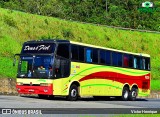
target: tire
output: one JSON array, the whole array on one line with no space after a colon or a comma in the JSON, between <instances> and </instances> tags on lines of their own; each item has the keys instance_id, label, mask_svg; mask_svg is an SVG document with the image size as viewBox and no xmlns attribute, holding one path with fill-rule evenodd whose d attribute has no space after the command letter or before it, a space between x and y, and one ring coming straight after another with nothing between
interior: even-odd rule
<instances>
[{"instance_id":1,"label":"tire","mask_svg":"<svg viewBox=\"0 0 160 117\"><path fill-rule=\"evenodd\" d=\"M73 86L72 84L69 91L69 95L67 96L67 100L72 101L76 101L78 98L78 87L77 86L73 84Z\"/></svg>"},{"instance_id":2,"label":"tire","mask_svg":"<svg viewBox=\"0 0 160 117\"><path fill-rule=\"evenodd\" d=\"M122 97L121 97L123 101L127 101L129 98L129 89L126 87L124 87L122 93Z\"/></svg>"},{"instance_id":3,"label":"tire","mask_svg":"<svg viewBox=\"0 0 160 117\"><path fill-rule=\"evenodd\" d=\"M132 88L129 94L129 100L131 101L135 101L137 97L138 93L138 89L136 88Z\"/></svg>"}]
</instances>

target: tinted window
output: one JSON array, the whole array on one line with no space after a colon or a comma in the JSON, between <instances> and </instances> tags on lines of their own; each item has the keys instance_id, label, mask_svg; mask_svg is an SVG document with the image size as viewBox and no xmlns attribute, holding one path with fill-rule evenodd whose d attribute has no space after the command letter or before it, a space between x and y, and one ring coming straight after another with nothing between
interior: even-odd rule
<instances>
[{"instance_id":1,"label":"tinted window","mask_svg":"<svg viewBox=\"0 0 160 117\"><path fill-rule=\"evenodd\" d=\"M92 54L93 58L92 56L92 62L94 63L98 63L98 50L97 49L93 49L93 56Z\"/></svg>"},{"instance_id":2,"label":"tinted window","mask_svg":"<svg viewBox=\"0 0 160 117\"><path fill-rule=\"evenodd\" d=\"M79 61L84 61L84 47L80 46L79 47Z\"/></svg>"},{"instance_id":3,"label":"tinted window","mask_svg":"<svg viewBox=\"0 0 160 117\"><path fill-rule=\"evenodd\" d=\"M132 55L128 55L129 59L129 68L133 68L133 56Z\"/></svg>"},{"instance_id":4,"label":"tinted window","mask_svg":"<svg viewBox=\"0 0 160 117\"><path fill-rule=\"evenodd\" d=\"M124 54L123 59L123 67L127 67L132 68L133 66L133 56L128 54Z\"/></svg>"},{"instance_id":5,"label":"tinted window","mask_svg":"<svg viewBox=\"0 0 160 117\"><path fill-rule=\"evenodd\" d=\"M150 58L145 58L145 68L146 70L150 70Z\"/></svg>"},{"instance_id":6,"label":"tinted window","mask_svg":"<svg viewBox=\"0 0 160 117\"><path fill-rule=\"evenodd\" d=\"M119 53L117 55L118 62L118 66L121 67L122 67L122 55L123 54Z\"/></svg>"},{"instance_id":7,"label":"tinted window","mask_svg":"<svg viewBox=\"0 0 160 117\"><path fill-rule=\"evenodd\" d=\"M116 63L118 63L117 59L117 55L119 55L115 52L112 52L112 64L113 66L117 66L118 64Z\"/></svg>"},{"instance_id":8,"label":"tinted window","mask_svg":"<svg viewBox=\"0 0 160 117\"><path fill-rule=\"evenodd\" d=\"M78 46L74 45L71 46L72 56L72 60L74 60L78 61Z\"/></svg>"},{"instance_id":9,"label":"tinted window","mask_svg":"<svg viewBox=\"0 0 160 117\"><path fill-rule=\"evenodd\" d=\"M145 66L146 61L145 58L142 58L142 69L145 70L146 69Z\"/></svg>"},{"instance_id":10,"label":"tinted window","mask_svg":"<svg viewBox=\"0 0 160 117\"><path fill-rule=\"evenodd\" d=\"M100 62L101 64L105 64L106 62L105 55L105 51L101 50L100 50Z\"/></svg>"},{"instance_id":11,"label":"tinted window","mask_svg":"<svg viewBox=\"0 0 160 117\"><path fill-rule=\"evenodd\" d=\"M143 62L144 62L142 57L140 57L140 64L139 68L142 69L144 69Z\"/></svg>"},{"instance_id":12,"label":"tinted window","mask_svg":"<svg viewBox=\"0 0 160 117\"><path fill-rule=\"evenodd\" d=\"M69 59L69 44L59 44L58 47L57 51L57 55L65 58Z\"/></svg>"},{"instance_id":13,"label":"tinted window","mask_svg":"<svg viewBox=\"0 0 160 117\"><path fill-rule=\"evenodd\" d=\"M86 62L87 62L91 63L92 61L92 53L93 53L91 48L86 48Z\"/></svg>"},{"instance_id":14,"label":"tinted window","mask_svg":"<svg viewBox=\"0 0 160 117\"><path fill-rule=\"evenodd\" d=\"M111 65L111 52L109 51L107 51L105 52L106 56L106 63L107 65Z\"/></svg>"},{"instance_id":15,"label":"tinted window","mask_svg":"<svg viewBox=\"0 0 160 117\"><path fill-rule=\"evenodd\" d=\"M136 56L134 56L133 60L134 64L134 68L139 69L140 69L140 57Z\"/></svg>"},{"instance_id":16,"label":"tinted window","mask_svg":"<svg viewBox=\"0 0 160 117\"><path fill-rule=\"evenodd\" d=\"M129 67L129 55L128 54L124 54L123 59L123 67Z\"/></svg>"}]
</instances>

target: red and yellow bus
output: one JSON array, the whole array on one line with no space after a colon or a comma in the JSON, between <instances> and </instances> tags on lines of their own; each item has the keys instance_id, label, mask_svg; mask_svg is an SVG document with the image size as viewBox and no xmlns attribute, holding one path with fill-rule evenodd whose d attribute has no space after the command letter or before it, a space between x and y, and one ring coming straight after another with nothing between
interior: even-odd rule
<instances>
[{"instance_id":1,"label":"red and yellow bus","mask_svg":"<svg viewBox=\"0 0 160 117\"><path fill-rule=\"evenodd\" d=\"M121 97L122 100L130 100L134 101L138 95L141 96L148 96L150 93L150 82L151 78L150 71L150 55L146 54L129 52L108 48L96 46L65 40L58 40L55 39L51 40L46 40L28 41L23 44L22 50L20 54L16 54L19 58L17 77L17 82L16 87L19 94L37 94L41 98L45 96L51 97L54 96L66 96L68 100L75 101L78 97L83 96L92 96L96 99L100 97L115 96Z\"/></svg>"}]
</instances>

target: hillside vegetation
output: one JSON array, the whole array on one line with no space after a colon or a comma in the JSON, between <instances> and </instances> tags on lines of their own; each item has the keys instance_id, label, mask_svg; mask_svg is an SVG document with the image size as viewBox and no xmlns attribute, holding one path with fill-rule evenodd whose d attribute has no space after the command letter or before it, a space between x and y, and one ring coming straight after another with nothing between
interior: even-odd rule
<instances>
[{"instance_id":1,"label":"hillside vegetation","mask_svg":"<svg viewBox=\"0 0 160 117\"><path fill-rule=\"evenodd\" d=\"M147 33L143 32L129 31L120 30L112 28L108 28L104 26L98 26L89 24L85 24L74 22L62 20L55 18L48 17L30 14L25 13L21 12L8 10L0 8L0 64L0 77L7 77L16 78L16 73L17 67L12 67L13 61L13 55L20 52L23 42L28 41L26 40L44 39L59 38L64 39L91 44L101 46L119 49L133 52L137 52L146 53L151 55L152 75L152 79L160 79L160 71L159 73L160 65L160 42L159 40L160 34Z\"/></svg>"},{"instance_id":2,"label":"hillside vegetation","mask_svg":"<svg viewBox=\"0 0 160 117\"><path fill-rule=\"evenodd\" d=\"M7 8L13 10L17 10L35 14L48 16L57 17L63 19L67 19L76 21L94 23L99 24L103 24L111 26L115 26L138 29L149 30L160 31L160 1L158 0L152 0L150 1L155 5L151 5L152 3L148 2L145 2L145 0L1 0L0 3L0 7ZM143 2L143 6L142 8L142 4Z\"/></svg>"}]
</instances>

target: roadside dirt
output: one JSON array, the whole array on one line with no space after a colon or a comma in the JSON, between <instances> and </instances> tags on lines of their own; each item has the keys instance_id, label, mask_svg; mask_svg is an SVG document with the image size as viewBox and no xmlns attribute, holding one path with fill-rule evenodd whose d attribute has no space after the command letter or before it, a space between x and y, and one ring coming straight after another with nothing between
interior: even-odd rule
<instances>
[{"instance_id":1,"label":"roadside dirt","mask_svg":"<svg viewBox=\"0 0 160 117\"><path fill-rule=\"evenodd\" d=\"M151 91L150 95L146 97L143 98L152 98L156 99L160 98L160 91Z\"/></svg>"},{"instance_id":2,"label":"roadside dirt","mask_svg":"<svg viewBox=\"0 0 160 117\"><path fill-rule=\"evenodd\" d=\"M0 94L9 95L18 95L17 91L16 90L16 79L10 78L0 78Z\"/></svg>"}]
</instances>

